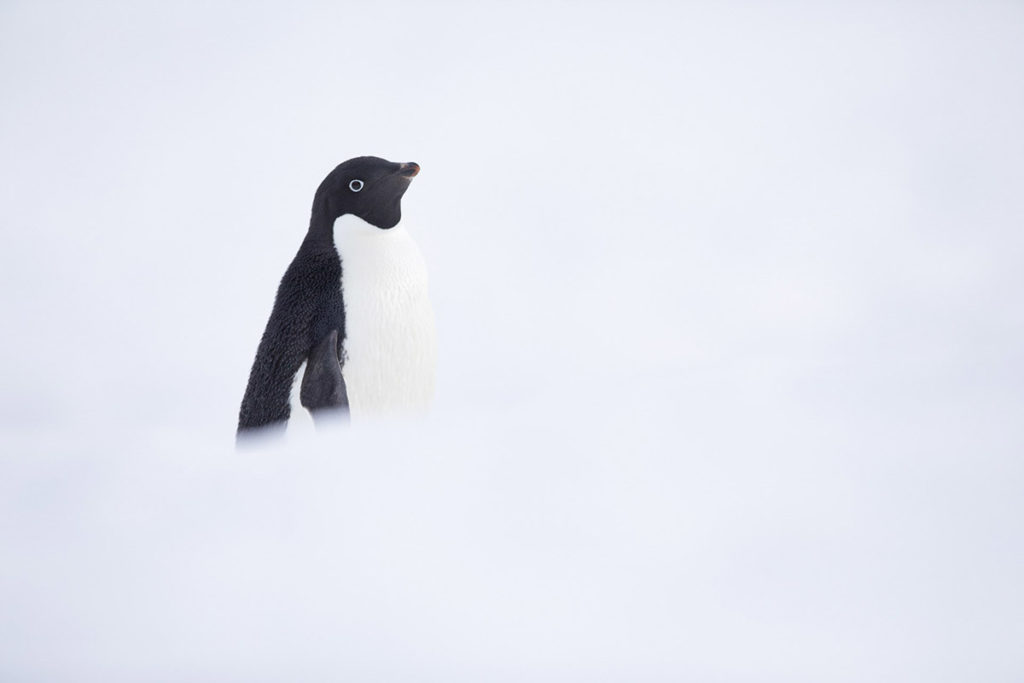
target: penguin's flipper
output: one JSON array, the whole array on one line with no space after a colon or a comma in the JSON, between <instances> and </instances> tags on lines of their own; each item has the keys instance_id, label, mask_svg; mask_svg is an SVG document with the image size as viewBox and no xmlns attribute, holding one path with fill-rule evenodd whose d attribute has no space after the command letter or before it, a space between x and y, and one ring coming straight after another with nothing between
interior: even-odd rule
<instances>
[{"instance_id":1,"label":"penguin's flipper","mask_svg":"<svg viewBox=\"0 0 1024 683\"><path fill-rule=\"evenodd\" d=\"M312 349L307 359L306 368L301 384L300 395L301 404L309 410L316 421L324 417L336 417L344 415L348 409L348 399L338 351L338 330L332 330L323 340Z\"/></svg>"}]
</instances>

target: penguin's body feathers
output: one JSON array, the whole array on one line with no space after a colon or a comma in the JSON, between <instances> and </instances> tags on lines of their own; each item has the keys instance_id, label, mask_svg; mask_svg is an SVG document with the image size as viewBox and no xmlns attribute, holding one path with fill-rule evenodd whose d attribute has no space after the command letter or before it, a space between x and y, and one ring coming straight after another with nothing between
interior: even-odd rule
<instances>
[{"instance_id":1,"label":"penguin's body feathers","mask_svg":"<svg viewBox=\"0 0 1024 683\"><path fill-rule=\"evenodd\" d=\"M295 375L314 349L333 334L336 340L345 339L345 312L340 289L341 263L334 248L325 249L307 241L302 246L281 280L271 315L258 348L240 411L239 430L255 428L287 420L290 416L290 396ZM303 395L331 394L329 390L316 391L311 385ZM309 363L305 374L321 374L321 369L314 370L314 364ZM335 359L339 358L342 351L340 342L336 342ZM322 352L316 360L323 362L324 356Z\"/></svg>"},{"instance_id":2,"label":"penguin's body feathers","mask_svg":"<svg viewBox=\"0 0 1024 683\"><path fill-rule=\"evenodd\" d=\"M434 390L436 359L436 342L433 313L429 298L427 269L419 249L403 224L384 232L354 216L346 215L337 220L335 231L337 248L343 265L342 281L348 325L344 343L345 360L343 372L354 417L399 413L412 414L423 413L429 406Z\"/></svg>"}]
</instances>

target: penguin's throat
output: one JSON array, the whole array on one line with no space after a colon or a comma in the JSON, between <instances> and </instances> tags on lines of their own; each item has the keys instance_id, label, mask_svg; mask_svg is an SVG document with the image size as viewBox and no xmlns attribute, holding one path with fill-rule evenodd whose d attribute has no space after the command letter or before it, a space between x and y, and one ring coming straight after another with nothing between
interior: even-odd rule
<instances>
[{"instance_id":1,"label":"penguin's throat","mask_svg":"<svg viewBox=\"0 0 1024 683\"><path fill-rule=\"evenodd\" d=\"M358 234L365 233L369 235L376 233L386 234L389 230L384 230L375 226L361 218L353 214L344 214L335 219L333 228L335 237L342 236L347 233L353 233Z\"/></svg>"}]
</instances>

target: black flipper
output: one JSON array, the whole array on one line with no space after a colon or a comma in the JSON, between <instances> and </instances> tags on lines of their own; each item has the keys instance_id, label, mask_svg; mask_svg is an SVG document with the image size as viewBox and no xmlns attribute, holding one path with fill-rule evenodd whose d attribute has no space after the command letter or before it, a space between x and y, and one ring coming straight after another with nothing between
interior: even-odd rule
<instances>
[{"instance_id":1,"label":"black flipper","mask_svg":"<svg viewBox=\"0 0 1024 683\"><path fill-rule=\"evenodd\" d=\"M333 330L310 352L301 386L300 395L301 404L310 410L315 422L320 422L322 418L336 419L345 415L348 409L348 399L339 356L338 330Z\"/></svg>"}]
</instances>

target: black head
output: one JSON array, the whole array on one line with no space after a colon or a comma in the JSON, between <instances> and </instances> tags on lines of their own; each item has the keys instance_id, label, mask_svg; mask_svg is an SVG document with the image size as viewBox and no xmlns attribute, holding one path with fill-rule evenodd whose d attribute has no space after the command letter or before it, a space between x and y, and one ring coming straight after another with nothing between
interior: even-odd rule
<instances>
[{"instance_id":1,"label":"black head","mask_svg":"<svg viewBox=\"0 0 1024 683\"><path fill-rule=\"evenodd\" d=\"M389 229L397 225L401 218L401 200L413 177L420 171L417 163L395 163L376 157L366 156L350 159L337 166L323 181L317 191L314 201L314 219L318 213L333 225L333 221L344 214L352 214L381 229Z\"/></svg>"}]
</instances>

